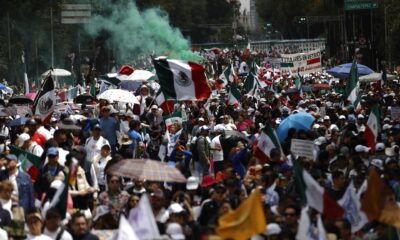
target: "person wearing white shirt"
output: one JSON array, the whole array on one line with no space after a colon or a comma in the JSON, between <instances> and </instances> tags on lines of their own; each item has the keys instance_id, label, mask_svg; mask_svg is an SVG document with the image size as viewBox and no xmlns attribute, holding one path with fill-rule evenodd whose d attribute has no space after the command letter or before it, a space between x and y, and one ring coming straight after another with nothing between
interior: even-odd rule
<instances>
[{"instance_id":1,"label":"person wearing white shirt","mask_svg":"<svg viewBox=\"0 0 400 240\"><path fill-rule=\"evenodd\" d=\"M51 208L47 211L46 216L45 227L43 232L44 234L52 239L59 240L71 240L73 239L70 233L61 227L61 216L58 210L54 208Z\"/></svg>"},{"instance_id":2,"label":"person wearing white shirt","mask_svg":"<svg viewBox=\"0 0 400 240\"><path fill-rule=\"evenodd\" d=\"M223 171L224 167L223 162L223 152L220 140L220 137L223 132L226 129L221 126L218 125L214 127L214 131L216 134L216 136L211 140L210 149L212 151L214 162L214 169L215 173L220 172L218 171Z\"/></svg>"},{"instance_id":3,"label":"person wearing white shirt","mask_svg":"<svg viewBox=\"0 0 400 240\"><path fill-rule=\"evenodd\" d=\"M107 145L105 144L110 145L108 141L108 140L101 136L101 127L98 123L93 127L92 132L92 136L87 139L85 145L86 154L86 159L91 162L92 162L94 156L100 154L102 146Z\"/></svg>"},{"instance_id":4,"label":"person wearing white shirt","mask_svg":"<svg viewBox=\"0 0 400 240\"><path fill-rule=\"evenodd\" d=\"M103 145L101 149L101 153L97 155L93 158L93 165L98 184L99 187L101 191L105 190L106 183L106 179L104 171L107 164L112 158L110 154L111 152L110 146L108 144L104 145Z\"/></svg>"},{"instance_id":5,"label":"person wearing white shirt","mask_svg":"<svg viewBox=\"0 0 400 240\"><path fill-rule=\"evenodd\" d=\"M31 140L31 139L30 135L26 133L21 133L23 134L20 134L17 140L17 146L22 149L39 157L41 157L44 151L42 147L35 142Z\"/></svg>"}]
</instances>

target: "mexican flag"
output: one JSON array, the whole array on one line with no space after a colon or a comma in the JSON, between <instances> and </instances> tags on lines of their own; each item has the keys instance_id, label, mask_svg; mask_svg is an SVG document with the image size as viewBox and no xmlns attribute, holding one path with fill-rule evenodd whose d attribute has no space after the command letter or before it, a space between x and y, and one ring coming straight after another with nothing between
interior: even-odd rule
<instances>
[{"instance_id":1,"label":"mexican flag","mask_svg":"<svg viewBox=\"0 0 400 240\"><path fill-rule=\"evenodd\" d=\"M182 124L183 121L181 112L174 112L174 113L164 116L164 119L168 132L171 132L171 127L172 129L173 124L177 123Z\"/></svg>"},{"instance_id":2,"label":"mexican flag","mask_svg":"<svg viewBox=\"0 0 400 240\"><path fill-rule=\"evenodd\" d=\"M375 151L376 144L380 126L380 114L379 105L374 105L372 109L371 110L367 123L367 125L365 129L364 136L366 140L368 145L371 149L373 151Z\"/></svg>"},{"instance_id":3,"label":"mexican flag","mask_svg":"<svg viewBox=\"0 0 400 240\"><path fill-rule=\"evenodd\" d=\"M240 105L241 95L241 94L237 88L237 87L232 84L229 84L230 88L228 98L228 104L238 106Z\"/></svg>"},{"instance_id":4,"label":"mexican flag","mask_svg":"<svg viewBox=\"0 0 400 240\"><path fill-rule=\"evenodd\" d=\"M265 163L270 159L270 153L272 149L279 149L282 154L281 144L280 146L279 140L276 134L274 129L268 125L263 129L263 130L260 135L257 142L255 153L255 155L263 165Z\"/></svg>"},{"instance_id":5,"label":"mexican flag","mask_svg":"<svg viewBox=\"0 0 400 240\"><path fill-rule=\"evenodd\" d=\"M354 60L350 71L350 75L347 82L345 92L345 98L353 105L355 109L359 108L360 101L359 90L360 89L358 76L358 72L356 60L355 62Z\"/></svg>"},{"instance_id":6,"label":"mexican flag","mask_svg":"<svg viewBox=\"0 0 400 240\"><path fill-rule=\"evenodd\" d=\"M342 217L344 213L343 208L339 205L337 201L331 197L329 193L305 170L300 167L297 161L294 161L295 178L297 186L297 189L304 202L306 202L308 206L323 214L327 219L335 220Z\"/></svg>"},{"instance_id":7,"label":"mexican flag","mask_svg":"<svg viewBox=\"0 0 400 240\"><path fill-rule=\"evenodd\" d=\"M244 83L244 88L249 95L254 95L256 92L259 86L259 83L256 77L253 73L250 72L246 78L246 79Z\"/></svg>"},{"instance_id":8,"label":"mexican flag","mask_svg":"<svg viewBox=\"0 0 400 240\"><path fill-rule=\"evenodd\" d=\"M219 77L223 82L222 88L223 87L231 83L235 83L236 85L237 79L238 79L234 70L233 64L230 64L223 72Z\"/></svg>"},{"instance_id":9,"label":"mexican flag","mask_svg":"<svg viewBox=\"0 0 400 240\"><path fill-rule=\"evenodd\" d=\"M40 157L37 156L22 149L12 145L9 145L11 153L17 156L20 163L20 169L30 175L33 182L35 182L41 166L41 161Z\"/></svg>"},{"instance_id":10,"label":"mexican flag","mask_svg":"<svg viewBox=\"0 0 400 240\"><path fill-rule=\"evenodd\" d=\"M304 96L303 91L303 77L299 74L295 81L295 85L297 90L300 97L301 98L305 97Z\"/></svg>"},{"instance_id":11,"label":"mexican flag","mask_svg":"<svg viewBox=\"0 0 400 240\"><path fill-rule=\"evenodd\" d=\"M163 115L167 115L174 111L174 107L175 101L173 100L167 100L164 95L162 91L160 90L157 94L155 100L157 104L163 111Z\"/></svg>"},{"instance_id":12,"label":"mexican flag","mask_svg":"<svg viewBox=\"0 0 400 240\"><path fill-rule=\"evenodd\" d=\"M56 98L57 98L54 87L54 82L50 74L49 74L44 81L44 82L41 88L35 98L33 106L33 110L32 108L34 114L40 116L43 123L49 123L51 117L54 111L54 110L56 103Z\"/></svg>"},{"instance_id":13,"label":"mexican flag","mask_svg":"<svg viewBox=\"0 0 400 240\"><path fill-rule=\"evenodd\" d=\"M186 61L167 59L160 59L160 58L153 61L158 78L160 82L161 90L167 100L199 100L208 99L211 94L211 88L206 79L205 70L202 66L196 63Z\"/></svg>"},{"instance_id":14,"label":"mexican flag","mask_svg":"<svg viewBox=\"0 0 400 240\"><path fill-rule=\"evenodd\" d=\"M296 239L311 239L326 240L327 238L326 234L320 214L318 214L314 217L310 217L310 210L307 206L302 209L299 224L298 231L296 235Z\"/></svg>"}]
</instances>

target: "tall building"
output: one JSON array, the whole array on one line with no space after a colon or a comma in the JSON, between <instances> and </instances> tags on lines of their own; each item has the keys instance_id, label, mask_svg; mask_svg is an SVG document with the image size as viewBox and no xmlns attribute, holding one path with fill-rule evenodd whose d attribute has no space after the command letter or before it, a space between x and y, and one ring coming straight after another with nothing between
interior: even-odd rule
<instances>
[{"instance_id":1,"label":"tall building","mask_svg":"<svg viewBox=\"0 0 400 240\"><path fill-rule=\"evenodd\" d=\"M249 28L252 33L256 32L258 29L258 16L256 8L256 0L249 0L250 4L249 5L250 9L249 10Z\"/></svg>"}]
</instances>

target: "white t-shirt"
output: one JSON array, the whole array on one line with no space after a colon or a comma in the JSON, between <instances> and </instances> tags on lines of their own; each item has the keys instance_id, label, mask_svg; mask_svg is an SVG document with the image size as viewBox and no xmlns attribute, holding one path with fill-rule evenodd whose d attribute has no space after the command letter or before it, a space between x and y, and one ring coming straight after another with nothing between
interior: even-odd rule
<instances>
[{"instance_id":1,"label":"white t-shirt","mask_svg":"<svg viewBox=\"0 0 400 240\"><path fill-rule=\"evenodd\" d=\"M28 151L29 152L39 157L41 157L44 151L42 147L35 142L31 142L33 143L29 146Z\"/></svg>"},{"instance_id":2,"label":"white t-shirt","mask_svg":"<svg viewBox=\"0 0 400 240\"><path fill-rule=\"evenodd\" d=\"M214 137L211 142L210 147L213 149L220 149L218 150L212 150L213 154L214 162L223 161L223 152L222 147L220 141L220 136L222 135L217 135L219 136Z\"/></svg>"},{"instance_id":3,"label":"white t-shirt","mask_svg":"<svg viewBox=\"0 0 400 240\"><path fill-rule=\"evenodd\" d=\"M93 158L98 154L100 154L101 150L101 147L104 145L109 145L109 144L108 140L101 136L100 136L98 140L96 140L92 137L88 138L86 141L85 145L85 149L87 154L86 159L91 162L92 162Z\"/></svg>"},{"instance_id":4,"label":"white t-shirt","mask_svg":"<svg viewBox=\"0 0 400 240\"><path fill-rule=\"evenodd\" d=\"M30 240L51 240L53 239L49 237L43 234L42 234L38 236L33 236L29 234L27 234L27 238L25 239Z\"/></svg>"},{"instance_id":5,"label":"white t-shirt","mask_svg":"<svg viewBox=\"0 0 400 240\"><path fill-rule=\"evenodd\" d=\"M56 239L56 238L58 234L61 230L60 226L55 232L50 232L46 227L44 230L43 234L51 238L52 239ZM73 240L73 239L70 233L66 230L64 230L60 238L60 240Z\"/></svg>"}]
</instances>

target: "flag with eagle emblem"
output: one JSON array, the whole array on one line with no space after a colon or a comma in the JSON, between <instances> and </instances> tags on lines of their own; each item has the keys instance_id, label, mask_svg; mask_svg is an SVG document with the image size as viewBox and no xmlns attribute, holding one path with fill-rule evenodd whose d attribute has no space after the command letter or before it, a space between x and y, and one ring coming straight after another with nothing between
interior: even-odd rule
<instances>
[{"instance_id":1,"label":"flag with eagle emblem","mask_svg":"<svg viewBox=\"0 0 400 240\"><path fill-rule=\"evenodd\" d=\"M33 108L33 110L32 108L34 114L40 116L43 123L49 123L52 115L53 114L56 103L56 96L54 86L54 82L50 74L45 78L45 79L43 84L36 97L34 101Z\"/></svg>"},{"instance_id":2,"label":"flag with eagle emblem","mask_svg":"<svg viewBox=\"0 0 400 240\"><path fill-rule=\"evenodd\" d=\"M280 151L282 154L281 146L277 136L274 129L270 126L266 125L259 137L256 146L255 155L259 160L262 163L266 163L270 158L270 153L272 149L276 149Z\"/></svg>"},{"instance_id":3,"label":"flag with eagle emblem","mask_svg":"<svg viewBox=\"0 0 400 240\"><path fill-rule=\"evenodd\" d=\"M211 88L206 79L205 70L202 66L196 63L186 61L161 58L153 60L157 76L160 82L160 88L166 100L199 100L208 99L211 94Z\"/></svg>"}]
</instances>

